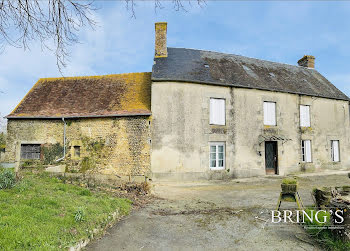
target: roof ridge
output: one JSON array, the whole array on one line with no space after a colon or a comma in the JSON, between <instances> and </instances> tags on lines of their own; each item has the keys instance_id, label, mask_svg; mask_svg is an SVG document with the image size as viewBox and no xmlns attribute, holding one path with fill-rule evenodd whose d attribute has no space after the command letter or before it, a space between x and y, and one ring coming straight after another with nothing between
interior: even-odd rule
<instances>
[{"instance_id":1,"label":"roof ridge","mask_svg":"<svg viewBox=\"0 0 350 251\"><path fill-rule=\"evenodd\" d=\"M128 72L130 73L125 73L111 74L99 75L81 76L77 76L59 77L49 77L39 78L38 81L47 80L62 80L67 79L67 80L71 79L75 79L92 78L97 78L113 76L131 75L144 74L148 73L150 74L153 72Z\"/></svg>"},{"instance_id":2,"label":"roof ridge","mask_svg":"<svg viewBox=\"0 0 350 251\"><path fill-rule=\"evenodd\" d=\"M251 57L241 55L230 53L226 53L214 51L198 49L188 48L172 47L168 47L166 48L177 49L181 49L198 51L203 52L215 53L223 55L234 56L239 57L256 60L270 63L277 64L286 65L291 67L295 67L304 69L308 69L316 71L318 71L314 68L310 68L297 65L294 65L285 63L277 62L269 60L262 59Z\"/></svg>"}]
</instances>

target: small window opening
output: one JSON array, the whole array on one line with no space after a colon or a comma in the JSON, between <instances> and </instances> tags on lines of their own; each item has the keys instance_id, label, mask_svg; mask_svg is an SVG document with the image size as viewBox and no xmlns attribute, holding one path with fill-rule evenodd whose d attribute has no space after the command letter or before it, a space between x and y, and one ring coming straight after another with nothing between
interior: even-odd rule
<instances>
[{"instance_id":1,"label":"small window opening","mask_svg":"<svg viewBox=\"0 0 350 251\"><path fill-rule=\"evenodd\" d=\"M340 162L339 145L339 140L331 140L331 158L333 162Z\"/></svg>"},{"instance_id":2,"label":"small window opening","mask_svg":"<svg viewBox=\"0 0 350 251\"><path fill-rule=\"evenodd\" d=\"M22 144L21 147L21 155L20 153L21 159L40 159L40 155L41 149L40 144Z\"/></svg>"},{"instance_id":3,"label":"small window opening","mask_svg":"<svg viewBox=\"0 0 350 251\"><path fill-rule=\"evenodd\" d=\"M80 146L74 146L74 156L76 157L80 157Z\"/></svg>"}]
</instances>

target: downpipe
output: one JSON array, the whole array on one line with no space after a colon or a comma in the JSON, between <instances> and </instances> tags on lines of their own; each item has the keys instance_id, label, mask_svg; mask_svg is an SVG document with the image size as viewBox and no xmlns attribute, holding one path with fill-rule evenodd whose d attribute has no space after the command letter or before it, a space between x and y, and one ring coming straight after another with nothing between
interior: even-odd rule
<instances>
[{"instance_id":1,"label":"downpipe","mask_svg":"<svg viewBox=\"0 0 350 251\"><path fill-rule=\"evenodd\" d=\"M55 162L59 162L65 159L66 151L66 123L64 118L62 116L62 120L64 124L64 128L63 139L63 157L59 158L60 159L55 160Z\"/></svg>"}]
</instances>

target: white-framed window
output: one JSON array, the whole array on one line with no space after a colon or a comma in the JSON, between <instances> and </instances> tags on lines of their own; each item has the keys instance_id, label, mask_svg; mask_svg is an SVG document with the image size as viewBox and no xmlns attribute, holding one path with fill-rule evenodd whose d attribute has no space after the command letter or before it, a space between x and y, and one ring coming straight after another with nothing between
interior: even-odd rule
<instances>
[{"instance_id":1,"label":"white-framed window","mask_svg":"<svg viewBox=\"0 0 350 251\"><path fill-rule=\"evenodd\" d=\"M339 141L340 140L331 140L331 158L333 162L339 162L340 160L339 142Z\"/></svg>"},{"instance_id":2,"label":"white-framed window","mask_svg":"<svg viewBox=\"0 0 350 251\"><path fill-rule=\"evenodd\" d=\"M303 140L301 141L302 155L302 161L305 162L312 162L311 144L311 140Z\"/></svg>"},{"instance_id":3,"label":"white-framed window","mask_svg":"<svg viewBox=\"0 0 350 251\"><path fill-rule=\"evenodd\" d=\"M300 126L303 127L309 127L311 126L310 119L310 106L306 105L300 105Z\"/></svg>"},{"instance_id":4,"label":"white-framed window","mask_svg":"<svg viewBox=\"0 0 350 251\"><path fill-rule=\"evenodd\" d=\"M266 102L265 100L264 105L264 125L276 125L276 103L274 102Z\"/></svg>"},{"instance_id":5,"label":"white-framed window","mask_svg":"<svg viewBox=\"0 0 350 251\"><path fill-rule=\"evenodd\" d=\"M225 99L214 98L210 98L210 124L215 125L225 125Z\"/></svg>"},{"instance_id":6,"label":"white-framed window","mask_svg":"<svg viewBox=\"0 0 350 251\"><path fill-rule=\"evenodd\" d=\"M225 169L225 142L210 142L210 169L215 170L220 170Z\"/></svg>"}]
</instances>

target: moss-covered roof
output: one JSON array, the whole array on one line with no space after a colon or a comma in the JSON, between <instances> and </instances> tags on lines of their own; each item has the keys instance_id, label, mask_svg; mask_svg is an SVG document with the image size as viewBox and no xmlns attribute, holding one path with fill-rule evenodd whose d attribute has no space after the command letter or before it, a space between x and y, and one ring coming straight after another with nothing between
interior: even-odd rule
<instances>
[{"instance_id":1,"label":"moss-covered roof","mask_svg":"<svg viewBox=\"0 0 350 251\"><path fill-rule=\"evenodd\" d=\"M46 78L40 79L32 88L18 105L6 118L53 118L94 117L123 116L146 115L151 115L151 73L131 73L129 74L118 74L99 76L76 77Z\"/></svg>"}]
</instances>

